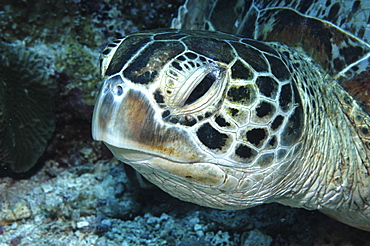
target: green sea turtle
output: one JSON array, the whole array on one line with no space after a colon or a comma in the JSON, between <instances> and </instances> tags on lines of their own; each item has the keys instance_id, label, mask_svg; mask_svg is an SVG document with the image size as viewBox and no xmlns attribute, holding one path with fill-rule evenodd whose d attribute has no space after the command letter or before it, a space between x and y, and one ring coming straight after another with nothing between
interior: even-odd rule
<instances>
[{"instance_id":1,"label":"green sea turtle","mask_svg":"<svg viewBox=\"0 0 370 246\"><path fill-rule=\"evenodd\" d=\"M172 22L172 29L148 31L131 35L113 42L101 54L101 71L104 82L94 110L92 129L94 139L103 141L118 159L130 165L150 181L175 197L202 205L222 209L242 209L264 203L277 202L288 206L316 209L347 224L370 231L370 103L369 62L370 58L369 1L263 1L214 0L204 1L188 0L179 10L179 15Z\"/></svg>"}]
</instances>

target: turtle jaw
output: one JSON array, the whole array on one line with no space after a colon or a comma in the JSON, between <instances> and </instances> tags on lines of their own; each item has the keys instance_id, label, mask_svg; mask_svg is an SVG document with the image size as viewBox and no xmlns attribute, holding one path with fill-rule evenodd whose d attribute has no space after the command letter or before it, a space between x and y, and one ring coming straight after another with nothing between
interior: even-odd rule
<instances>
[{"instance_id":1,"label":"turtle jaw","mask_svg":"<svg viewBox=\"0 0 370 246\"><path fill-rule=\"evenodd\" d=\"M163 180L169 177L180 182L188 182L195 183L210 187L216 187L221 185L225 182L226 174L222 169L215 164L211 163L196 162L194 163L179 162L159 156L152 155L141 151L129 149L118 148L109 144L105 143L112 152L116 158L131 166L153 183L167 191L169 189L164 186Z\"/></svg>"},{"instance_id":2,"label":"turtle jaw","mask_svg":"<svg viewBox=\"0 0 370 246\"><path fill-rule=\"evenodd\" d=\"M217 164L201 162L190 163L178 162L158 156L150 155L141 151L119 148L105 143L112 152L116 158L131 166L149 181L157 186L161 189L173 196L184 201L195 203L202 206L206 206L221 209L237 209L244 208L246 205L232 204L227 204L225 208L225 202L217 202L217 197L214 197L215 194L219 194L223 192L228 192L235 188L235 181Z\"/></svg>"}]
</instances>

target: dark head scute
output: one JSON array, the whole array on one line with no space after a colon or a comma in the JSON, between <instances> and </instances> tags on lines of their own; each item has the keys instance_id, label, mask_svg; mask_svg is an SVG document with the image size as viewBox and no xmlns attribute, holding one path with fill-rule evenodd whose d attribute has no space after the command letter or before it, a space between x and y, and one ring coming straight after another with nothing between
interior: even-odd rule
<instances>
[{"instance_id":1,"label":"dark head scute","mask_svg":"<svg viewBox=\"0 0 370 246\"><path fill-rule=\"evenodd\" d=\"M276 136L272 136L268 142L268 147L271 148L276 148L278 142Z\"/></svg>"},{"instance_id":2,"label":"dark head scute","mask_svg":"<svg viewBox=\"0 0 370 246\"><path fill-rule=\"evenodd\" d=\"M219 115L219 116L216 117L215 122L221 127L225 127L230 126L230 122L229 124L223 117Z\"/></svg>"},{"instance_id":3,"label":"dark head scute","mask_svg":"<svg viewBox=\"0 0 370 246\"><path fill-rule=\"evenodd\" d=\"M239 56L240 57L255 70L258 72L268 72L268 66L263 54L259 51L251 46L248 45L243 43L235 42L231 42L233 46L236 50Z\"/></svg>"},{"instance_id":4,"label":"dark head scute","mask_svg":"<svg viewBox=\"0 0 370 246\"><path fill-rule=\"evenodd\" d=\"M149 35L133 35L132 36L128 36L125 40L117 49L105 73L108 76L115 74L122 70L123 67L132 56L132 54L134 54L140 49L147 43L151 40ZM105 49L106 53L108 53L109 49Z\"/></svg>"},{"instance_id":5,"label":"dark head scute","mask_svg":"<svg viewBox=\"0 0 370 246\"><path fill-rule=\"evenodd\" d=\"M294 111L287 120L287 124L286 124L282 134L281 137L281 144L284 146L291 146L297 142L301 136L303 130L304 118L303 106L300 104L294 109Z\"/></svg>"},{"instance_id":6,"label":"dark head scute","mask_svg":"<svg viewBox=\"0 0 370 246\"><path fill-rule=\"evenodd\" d=\"M294 83L287 84L283 86L285 95L283 95L283 91L281 92L280 105L283 101L284 109L281 105L282 109L292 111L287 119L287 123L284 127L283 132L281 136L281 144L286 146L290 146L296 143L300 138L303 132L304 120L305 119L302 101L296 84Z\"/></svg>"},{"instance_id":7,"label":"dark head scute","mask_svg":"<svg viewBox=\"0 0 370 246\"><path fill-rule=\"evenodd\" d=\"M204 145L210 149L217 149L221 150L225 145L226 141L228 138L228 136L219 132L208 123L205 123L204 125L200 127L197 131L197 135L199 139Z\"/></svg>"},{"instance_id":8,"label":"dark head scute","mask_svg":"<svg viewBox=\"0 0 370 246\"><path fill-rule=\"evenodd\" d=\"M269 77L259 76L256 81L256 85L258 86L260 92L265 96L273 99L276 97L279 85L278 84L273 78Z\"/></svg>"},{"instance_id":9,"label":"dark head scute","mask_svg":"<svg viewBox=\"0 0 370 246\"><path fill-rule=\"evenodd\" d=\"M182 125L186 126L190 126L188 127L195 125L197 122L196 118L192 117L193 116L185 115L187 116L182 116L180 119L179 123Z\"/></svg>"},{"instance_id":10,"label":"dark head scute","mask_svg":"<svg viewBox=\"0 0 370 246\"><path fill-rule=\"evenodd\" d=\"M227 95L228 100L233 103L237 104L241 104L247 106L255 102L255 101L257 97L256 90L253 85L249 84L242 86L233 86L228 90Z\"/></svg>"},{"instance_id":11,"label":"dark head scute","mask_svg":"<svg viewBox=\"0 0 370 246\"><path fill-rule=\"evenodd\" d=\"M248 130L246 133L246 138L248 142L257 147L261 147L264 143L266 139L268 134L265 129L261 128L255 128Z\"/></svg>"},{"instance_id":12,"label":"dark head scute","mask_svg":"<svg viewBox=\"0 0 370 246\"><path fill-rule=\"evenodd\" d=\"M266 55L267 60L268 59L270 66L272 74L279 80L281 81L288 80L290 77L290 73L286 66L282 61L282 60L275 57L274 56Z\"/></svg>"},{"instance_id":13,"label":"dark head scute","mask_svg":"<svg viewBox=\"0 0 370 246\"><path fill-rule=\"evenodd\" d=\"M185 50L185 48L180 42L176 41L169 41L167 42L158 41L148 44L140 53L128 66L123 72L123 75L130 80L135 83L144 84L148 84L153 81L158 72L168 60L176 56Z\"/></svg>"},{"instance_id":14,"label":"dark head scute","mask_svg":"<svg viewBox=\"0 0 370 246\"><path fill-rule=\"evenodd\" d=\"M153 94L155 101L160 105L164 103L164 98L162 93L158 88Z\"/></svg>"},{"instance_id":15,"label":"dark head scute","mask_svg":"<svg viewBox=\"0 0 370 246\"><path fill-rule=\"evenodd\" d=\"M241 111L236 108L229 107L226 109L228 114L233 117L237 116L240 112Z\"/></svg>"},{"instance_id":16,"label":"dark head scute","mask_svg":"<svg viewBox=\"0 0 370 246\"><path fill-rule=\"evenodd\" d=\"M250 68L245 65L242 61L238 59L231 68L232 75L232 79L238 80L236 79L251 80L253 77L253 73Z\"/></svg>"},{"instance_id":17,"label":"dark head scute","mask_svg":"<svg viewBox=\"0 0 370 246\"><path fill-rule=\"evenodd\" d=\"M272 103L264 101L262 101L257 105L256 110L256 116L259 118L264 118L268 120L273 116L276 110L275 106Z\"/></svg>"},{"instance_id":18,"label":"dark head scute","mask_svg":"<svg viewBox=\"0 0 370 246\"><path fill-rule=\"evenodd\" d=\"M271 125L271 129L273 130L277 130L282 124L284 120L284 117L280 115L279 115L272 121Z\"/></svg>"},{"instance_id":19,"label":"dark head scute","mask_svg":"<svg viewBox=\"0 0 370 246\"><path fill-rule=\"evenodd\" d=\"M172 32L174 31L172 30L168 31L170 32L157 33L159 34L154 35L153 39L156 40L164 40L162 41L171 40L178 40L183 37L187 36L187 34L183 33Z\"/></svg>"},{"instance_id":20,"label":"dark head scute","mask_svg":"<svg viewBox=\"0 0 370 246\"><path fill-rule=\"evenodd\" d=\"M278 56L279 55L277 51L269 46L260 41L255 40L251 39L242 39L242 42L250 45L258 49L259 50L263 51L272 55Z\"/></svg>"},{"instance_id":21,"label":"dark head scute","mask_svg":"<svg viewBox=\"0 0 370 246\"><path fill-rule=\"evenodd\" d=\"M245 162L250 162L254 160L256 155L258 154L256 150L253 149L248 146L243 144L238 144L235 151L236 156L237 156L243 160Z\"/></svg>"},{"instance_id":22,"label":"dark head scute","mask_svg":"<svg viewBox=\"0 0 370 246\"><path fill-rule=\"evenodd\" d=\"M170 117L170 110L167 110L163 111L162 115L162 119L166 119L169 115Z\"/></svg>"},{"instance_id":23,"label":"dark head scute","mask_svg":"<svg viewBox=\"0 0 370 246\"><path fill-rule=\"evenodd\" d=\"M218 39L212 38L204 38L193 36L189 36L181 40L186 44L188 49L214 60L226 63L230 63L234 59L235 55L232 49L228 43L224 41Z\"/></svg>"},{"instance_id":24,"label":"dark head scute","mask_svg":"<svg viewBox=\"0 0 370 246\"><path fill-rule=\"evenodd\" d=\"M291 84L286 84L281 87L281 91L279 95L279 102L280 108L284 111L285 111L289 110L293 102L292 93L292 91Z\"/></svg>"}]
</instances>

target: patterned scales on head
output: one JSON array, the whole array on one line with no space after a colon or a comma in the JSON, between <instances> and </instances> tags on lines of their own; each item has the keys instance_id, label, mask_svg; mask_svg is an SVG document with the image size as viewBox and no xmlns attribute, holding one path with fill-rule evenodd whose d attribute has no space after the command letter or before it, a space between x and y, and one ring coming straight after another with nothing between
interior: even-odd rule
<instances>
[{"instance_id":1,"label":"patterned scales on head","mask_svg":"<svg viewBox=\"0 0 370 246\"><path fill-rule=\"evenodd\" d=\"M370 32L366 27L370 5L369 1L348 1L342 4L318 1L293 1L288 5L275 1L196 1L188 0L172 23L174 29L147 31L116 40L103 51L101 58L102 75L105 81L96 104L93 119L93 138L104 142L118 159L130 165L152 182L175 197L202 205L222 209L241 209L264 203L277 202L290 206L317 209L345 223L363 229L370 230L370 137L369 70L370 48L368 43Z\"/></svg>"}]
</instances>

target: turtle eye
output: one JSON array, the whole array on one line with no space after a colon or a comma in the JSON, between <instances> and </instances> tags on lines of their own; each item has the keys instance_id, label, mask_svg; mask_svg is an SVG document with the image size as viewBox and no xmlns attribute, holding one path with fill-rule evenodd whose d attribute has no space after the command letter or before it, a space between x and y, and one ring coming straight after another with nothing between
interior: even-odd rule
<instances>
[{"instance_id":1,"label":"turtle eye","mask_svg":"<svg viewBox=\"0 0 370 246\"><path fill-rule=\"evenodd\" d=\"M188 105L193 103L202 97L208 91L215 81L216 80L214 75L212 74L207 74L202 80L194 89L189 96L185 102L183 106Z\"/></svg>"}]
</instances>

